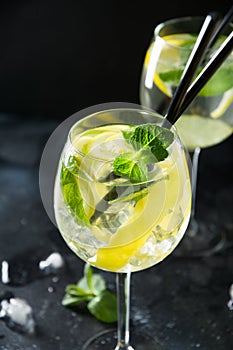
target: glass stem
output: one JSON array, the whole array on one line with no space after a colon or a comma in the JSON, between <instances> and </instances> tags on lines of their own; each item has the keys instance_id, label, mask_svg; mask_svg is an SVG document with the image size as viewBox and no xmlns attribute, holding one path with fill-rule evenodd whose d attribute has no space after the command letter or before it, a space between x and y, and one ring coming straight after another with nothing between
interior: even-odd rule
<instances>
[{"instance_id":1,"label":"glass stem","mask_svg":"<svg viewBox=\"0 0 233 350\"><path fill-rule=\"evenodd\" d=\"M198 169L199 161L199 157L201 149L202 148L196 147L193 153L192 160L192 199L191 219L192 220L196 219L195 218L196 208L196 203L197 185Z\"/></svg>"},{"instance_id":2,"label":"glass stem","mask_svg":"<svg viewBox=\"0 0 233 350\"><path fill-rule=\"evenodd\" d=\"M117 335L118 341L115 350L135 350L129 345L130 337L129 323L130 321L130 286L131 272L127 273L117 273L116 276L117 297L118 305L118 326Z\"/></svg>"}]
</instances>

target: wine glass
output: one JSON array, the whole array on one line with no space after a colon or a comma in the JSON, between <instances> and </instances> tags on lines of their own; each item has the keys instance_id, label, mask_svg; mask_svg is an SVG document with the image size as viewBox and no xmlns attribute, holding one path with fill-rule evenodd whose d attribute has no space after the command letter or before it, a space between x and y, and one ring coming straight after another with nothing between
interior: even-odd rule
<instances>
[{"instance_id":1,"label":"wine glass","mask_svg":"<svg viewBox=\"0 0 233 350\"><path fill-rule=\"evenodd\" d=\"M220 143L232 135L233 125L233 52L216 72L195 98L175 124L179 135L191 154L193 162L192 172L192 207L190 224L187 230L186 236L176 254L189 255L197 256L210 255L227 247L229 243L224 240L222 228L218 224L221 220L216 220L215 224L208 225L196 218L196 196L199 156L202 149L210 147ZM160 113L165 115L172 97L181 77L188 59L194 46L197 37L204 20L202 17L182 17L168 20L156 26L153 37L146 53L140 80L140 103ZM221 34L213 46L209 49L202 65L208 60L233 28L230 23Z\"/></svg>"},{"instance_id":2,"label":"wine glass","mask_svg":"<svg viewBox=\"0 0 233 350\"><path fill-rule=\"evenodd\" d=\"M132 108L131 104L124 104L124 107L110 103L108 108L91 113L75 123L71 128L61 154L54 187L54 206L56 222L62 236L69 247L79 258L96 268L116 273L118 309L118 319L117 340L113 336L109 342L109 334L93 337L84 344L83 349L107 349L124 350L145 349L144 341L148 342L148 337L138 336L137 331L133 332L131 342L129 321L130 315L130 280L131 272L140 271L156 264L161 261L173 251L182 238L188 225L191 208L190 164L188 153L177 135L176 128L162 118L159 114L139 106ZM149 349L161 349L152 338ZM108 341L103 341L104 336L108 337Z\"/></svg>"}]
</instances>

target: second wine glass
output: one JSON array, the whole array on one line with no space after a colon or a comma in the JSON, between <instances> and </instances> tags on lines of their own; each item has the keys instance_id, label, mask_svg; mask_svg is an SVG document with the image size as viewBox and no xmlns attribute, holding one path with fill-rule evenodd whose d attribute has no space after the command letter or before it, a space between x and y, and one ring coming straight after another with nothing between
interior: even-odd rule
<instances>
[{"instance_id":1,"label":"second wine glass","mask_svg":"<svg viewBox=\"0 0 233 350\"><path fill-rule=\"evenodd\" d=\"M191 221L185 238L182 243L182 248L177 252L182 255L193 255L197 256L208 255L223 249L231 243L224 240L222 228L217 223L209 225L196 217L196 195L198 171L199 157L201 150L220 143L232 135L233 127L233 54L231 54L197 96L176 123L178 133L192 155L193 163L192 185L193 193ZM182 17L168 20L156 26L153 37L146 53L141 75L140 86L140 100L141 104L165 115L174 92L179 82L204 20L202 17ZM229 24L212 47L208 52L202 66L204 66L213 53L221 44L233 27Z\"/></svg>"}]
</instances>

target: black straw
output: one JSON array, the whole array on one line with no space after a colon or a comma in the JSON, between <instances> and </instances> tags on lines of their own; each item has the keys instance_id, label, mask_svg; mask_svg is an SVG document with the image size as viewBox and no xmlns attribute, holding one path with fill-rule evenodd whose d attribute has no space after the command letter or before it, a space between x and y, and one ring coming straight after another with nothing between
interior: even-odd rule
<instances>
[{"instance_id":1,"label":"black straw","mask_svg":"<svg viewBox=\"0 0 233 350\"><path fill-rule=\"evenodd\" d=\"M176 114L173 119L173 123L175 123L185 110L192 101L216 71L221 65L227 57L233 50L233 30L230 35L225 40L220 47L215 53L202 71L188 89L184 100L182 105L179 110Z\"/></svg>"},{"instance_id":2,"label":"black straw","mask_svg":"<svg viewBox=\"0 0 233 350\"><path fill-rule=\"evenodd\" d=\"M203 59L210 44L215 31L219 23L220 17L216 12L208 14L203 24L193 49L190 55L186 65L179 84L176 89L167 111L165 118L172 124L176 123L174 119L177 115L180 108L184 100L187 90L190 85L197 70Z\"/></svg>"},{"instance_id":3,"label":"black straw","mask_svg":"<svg viewBox=\"0 0 233 350\"><path fill-rule=\"evenodd\" d=\"M233 19L233 4L232 6L228 11L224 17L216 31L213 36L211 40L210 46L213 46L217 39L219 35L223 30Z\"/></svg>"}]
</instances>

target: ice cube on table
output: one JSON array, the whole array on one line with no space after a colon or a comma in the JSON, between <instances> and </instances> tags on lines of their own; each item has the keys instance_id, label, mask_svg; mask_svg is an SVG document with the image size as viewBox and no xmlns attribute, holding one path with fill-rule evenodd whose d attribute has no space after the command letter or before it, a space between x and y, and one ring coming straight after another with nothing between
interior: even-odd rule
<instances>
[{"instance_id":1,"label":"ice cube on table","mask_svg":"<svg viewBox=\"0 0 233 350\"><path fill-rule=\"evenodd\" d=\"M60 253L56 252L54 252L48 256L46 260L42 261L39 262L39 266L40 270L42 270L47 273L54 272L57 270L58 270L64 266L64 260Z\"/></svg>"},{"instance_id":2,"label":"ice cube on table","mask_svg":"<svg viewBox=\"0 0 233 350\"><path fill-rule=\"evenodd\" d=\"M2 283L4 284L8 284L10 282L9 273L9 266L8 262L4 260L3 262L2 260L2 270L1 268L2 275Z\"/></svg>"},{"instance_id":3,"label":"ice cube on table","mask_svg":"<svg viewBox=\"0 0 233 350\"><path fill-rule=\"evenodd\" d=\"M18 331L26 333L34 333L35 329L35 323L31 306L28 304L26 300L19 298L11 298L8 300L3 300L1 301L1 305L0 318L4 319L9 328L11 328L17 331Z\"/></svg>"}]
</instances>

